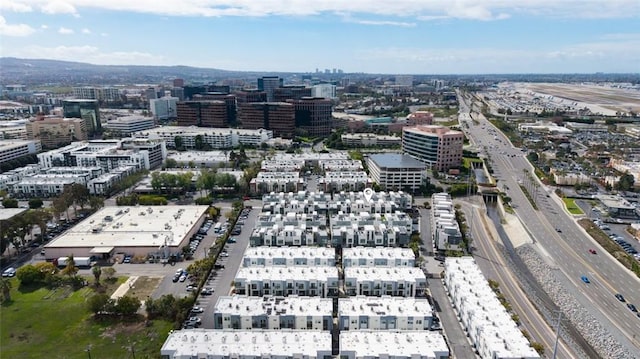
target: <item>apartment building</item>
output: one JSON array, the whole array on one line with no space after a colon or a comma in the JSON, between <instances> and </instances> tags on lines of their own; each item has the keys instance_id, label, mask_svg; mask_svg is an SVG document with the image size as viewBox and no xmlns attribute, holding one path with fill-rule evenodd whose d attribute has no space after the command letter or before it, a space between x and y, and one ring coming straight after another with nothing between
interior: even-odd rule
<instances>
[{"instance_id":1,"label":"apartment building","mask_svg":"<svg viewBox=\"0 0 640 359\"><path fill-rule=\"evenodd\" d=\"M306 296L318 296L324 298L337 295L338 289L338 269L335 267L290 267L274 266L268 267L241 267L236 275L234 282L234 293L239 295L256 296L274 295L279 296L287 296L291 295Z\"/></svg>"},{"instance_id":2,"label":"apartment building","mask_svg":"<svg viewBox=\"0 0 640 359\"><path fill-rule=\"evenodd\" d=\"M26 166L17 168L0 174L0 190L7 190L10 184L15 183L20 181L24 178L33 176L41 173L41 166L37 164L31 164ZM0 144L2 143L0 140Z\"/></svg>"},{"instance_id":3,"label":"apartment building","mask_svg":"<svg viewBox=\"0 0 640 359\"><path fill-rule=\"evenodd\" d=\"M449 194L445 193L437 193L432 195L431 202L432 209L431 214L432 241L435 249L443 251L450 250L459 251L463 250L462 235L459 225L456 218L455 209L453 202Z\"/></svg>"},{"instance_id":4,"label":"apartment building","mask_svg":"<svg viewBox=\"0 0 640 359\"><path fill-rule=\"evenodd\" d=\"M384 246L391 247L408 245L413 226L413 219L405 213L397 211L396 213L386 213L386 214L362 212L340 213L333 215L330 220L330 225L333 245L345 247L363 246L370 247Z\"/></svg>"},{"instance_id":5,"label":"apartment building","mask_svg":"<svg viewBox=\"0 0 640 359\"><path fill-rule=\"evenodd\" d=\"M364 169L361 161L357 160L327 159L329 160L319 160L318 163L319 167L324 171L333 172L356 172L363 171Z\"/></svg>"},{"instance_id":6,"label":"apartment building","mask_svg":"<svg viewBox=\"0 0 640 359\"><path fill-rule=\"evenodd\" d=\"M345 293L350 296L360 295L369 296L380 296L384 295L406 297L413 297L424 296L426 292L426 279L425 275L421 269L413 267L346 267L344 270Z\"/></svg>"},{"instance_id":7,"label":"apartment building","mask_svg":"<svg viewBox=\"0 0 640 359\"><path fill-rule=\"evenodd\" d=\"M338 299L338 323L340 331L359 330L398 330L402 331L423 330L431 330L433 322L433 310L427 298L399 297L384 295L379 297L360 295Z\"/></svg>"},{"instance_id":8,"label":"apartment building","mask_svg":"<svg viewBox=\"0 0 640 359\"><path fill-rule=\"evenodd\" d=\"M390 330L386 331L376 330L348 330L340 333L339 340L341 344L340 359L387 359L391 358L398 359L446 359L450 358L449 348L443 336L440 332L423 331L406 331Z\"/></svg>"},{"instance_id":9,"label":"apartment building","mask_svg":"<svg viewBox=\"0 0 640 359\"><path fill-rule=\"evenodd\" d=\"M304 181L300 176L298 172L259 172L257 176L250 181L249 188L252 193L257 194L263 194L271 192L296 192L303 189Z\"/></svg>"},{"instance_id":10,"label":"apartment building","mask_svg":"<svg viewBox=\"0 0 640 359\"><path fill-rule=\"evenodd\" d=\"M532 348L520 329L498 299L472 257L448 257L444 263L444 283L447 288L450 299L460 318L461 323L474 347L481 358L513 358L536 359L540 358L539 354Z\"/></svg>"},{"instance_id":11,"label":"apartment building","mask_svg":"<svg viewBox=\"0 0 640 359\"><path fill-rule=\"evenodd\" d=\"M402 152L427 164L432 169L437 171L444 172L454 168L460 167L462 163L462 153L464 138L464 134L459 131L452 130L447 127L435 125L419 125L421 126L404 127L402 131Z\"/></svg>"},{"instance_id":12,"label":"apartment building","mask_svg":"<svg viewBox=\"0 0 640 359\"><path fill-rule=\"evenodd\" d=\"M115 133L119 134L122 136L126 136L139 131L142 131L156 127L156 123L154 117L148 117L136 115L120 117L109 120L105 123L103 127L108 129Z\"/></svg>"},{"instance_id":13,"label":"apartment building","mask_svg":"<svg viewBox=\"0 0 640 359\"><path fill-rule=\"evenodd\" d=\"M163 126L138 132L133 135L137 138L162 139L166 142L166 146L176 148L175 140L178 136L182 142L182 146L187 149L196 149L196 138L202 138L202 146L207 146L212 149L229 149L237 147L241 144L258 147L262 144L273 138L273 131L263 129L255 130L220 128L188 127L183 126Z\"/></svg>"},{"instance_id":14,"label":"apartment building","mask_svg":"<svg viewBox=\"0 0 640 359\"><path fill-rule=\"evenodd\" d=\"M359 247L342 248L342 263L345 268L350 267L415 267L415 255L412 249L408 248L394 247Z\"/></svg>"},{"instance_id":15,"label":"apartment building","mask_svg":"<svg viewBox=\"0 0 640 359\"><path fill-rule=\"evenodd\" d=\"M304 161L279 160L274 160L266 159L261 162L261 172L300 172L304 166Z\"/></svg>"},{"instance_id":16,"label":"apartment building","mask_svg":"<svg viewBox=\"0 0 640 359\"><path fill-rule=\"evenodd\" d=\"M344 191L361 191L371 186L373 183L365 171L356 171L352 172L342 171L327 171L324 176L318 180L318 187L323 191L329 192Z\"/></svg>"},{"instance_id":17,"label":"apartment building","mask_svg":"<svg viewBox=\"0 0 640 359\"><path fill-rule=\"evenodd\" d=\"M329 235L327 231L323 229L324 225L310 224L300 221L298 222L283 224L275 224L272 226L255 227L250 236L250 243L254 246L274 246L279 247L302 246L327 245L329 242Z\"/></svg>"},{"instance_id":18,"label":"apartment building","mask_svg":"<svg viewBox=\"0 0 640 359\"><path fill-rule=\"evenodd\" d=\"M336 261L335 249L331 248L311 246L288 247L256 246L252 246L247 248L243 256L242 263L243 267L284 266L336 266Z\"/></svg>"},{"instance_id":19,"label":"apartment building","mask_svg":"<svg viewBox=\"0 0 640 359\"><path fill-rule=\"evenodd\" d=\"M333 327L333 302L332 298L308 297L301 297L296 295L282 296L270 296L258 297L234 295L232 296L221 296L215 304L213 316L215 329L236 329L241 330L264 329L297 329L330 331Z\"/></svg>"}]
</instances>

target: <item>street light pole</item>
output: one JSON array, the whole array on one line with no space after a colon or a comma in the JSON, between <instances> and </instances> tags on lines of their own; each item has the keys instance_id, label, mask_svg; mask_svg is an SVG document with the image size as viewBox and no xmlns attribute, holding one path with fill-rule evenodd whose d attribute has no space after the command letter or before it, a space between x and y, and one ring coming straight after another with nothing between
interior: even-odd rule
<instances>
[{"instance_id":1,"label":"street light pole","mask_svg":"<svg viewBox=\"0 0 640 359\"><path fill-rule=\"evenodd\" d=\"M558 320L556 330L556 335L554 347L553 354L552 358L554 359L556 358L558 345L559 339L560 325L561 327L562 312L560 311L558 311Z\"/></svg>"}]
</instances>

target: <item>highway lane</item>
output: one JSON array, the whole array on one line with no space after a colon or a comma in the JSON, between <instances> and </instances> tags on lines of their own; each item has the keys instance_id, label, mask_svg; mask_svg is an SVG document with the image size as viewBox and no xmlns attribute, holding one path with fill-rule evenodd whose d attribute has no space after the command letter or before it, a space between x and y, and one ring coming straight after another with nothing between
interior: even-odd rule
<instances>
[{"instance_id":1,"label":"highway lane","mask_svg":"<svg viewBox=\"0 0 640 359\"><path fill-rule=\"evenodd\" d=\"M469 221L472 234L473 232L475 249L474 254L476 261L487 279L496 280L500 285L500 290L511 305L515 313L519 316L522 327L530 333L532 340L541 343L545 348L545 353L552 353L555 342L555 331L550 327L518 285L518 281L511 271L509 266L505 262L502 253L494 246L499 240L486 231L487 221L482 212L475 206L464 204L462 208L467 218L476 220ZM563 358L579 358L571 350L564 341L560 341L558 347L558 357Z\"/></svg>"},{"instance_id":2,"label":"highway lane","mask_svg":"<svg viewBox=\"0 0 640 359\"><path fill-rule=\"evenodd\" d=\"M640 303L640 281L605 254L596 258L587 256L589 248L599 248L577 225L553 198L554 194L548 192L541 184L537 184L538 192L535 198L540 210L535 210L520 189L518 181L524 181L524 170L532 171L522 152L513 148L499 131L490 132L491 125L480 115L474 115L481 125L475 125L469 135L474 138L473 142L485 145L492 160L492 166L498 173L503 174L499 183L502 189L505 184L509 189L507 193L515 204L517 213L536 242L546 249L548 260L566 276L567 288L620 342L632 352L640 352L640 344L636 333L640 333L640 320L624 306L612 301L617 301L613 295L620 292L635 303ZM588 286L586 291L580 277L591 273L592 278L603 286ZM555 230L560 228L562 235Z\"/></svg>"}]
</instances>

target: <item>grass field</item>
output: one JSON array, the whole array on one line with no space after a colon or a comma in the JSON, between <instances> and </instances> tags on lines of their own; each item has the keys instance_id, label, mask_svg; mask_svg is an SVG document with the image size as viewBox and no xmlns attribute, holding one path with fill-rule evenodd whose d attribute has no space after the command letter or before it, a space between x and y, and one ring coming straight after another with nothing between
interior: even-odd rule
<instances>
[{"instance_id":1,"label":"grass field","mask_svg":"<svg viewBox=\"0 0 640 359\"><path fill-rule=\"evenodd\" d=\"M148 326L139 318L128 323L112 319L96 321L86 307L85 301L93 294L93 289L86 287L76 291L68 287L63 287L51 290L46 288L20 288L18 279L12 279L11 302L2 304L0 312L1 321L0 328L0 358L86 358L90 355L94 358L133 358L131 347L135 353L135 358L158 358L160 349L168 333L172 328L170 322L154 321ZM90 347L90 354L85 350Z\"/></svg>"},{"instance_id":2,"label":"grass field","mask_svg":"<svg viewBox=\"0 0 640 359\"><path fill-rule=\"evenodd\" d=\"M570 213L574 215L580 215L584 214L580 207L577 206L574 199L570 198L563 198L563 201L566 207L569 212Z\"/></svg>"}]
</instances>

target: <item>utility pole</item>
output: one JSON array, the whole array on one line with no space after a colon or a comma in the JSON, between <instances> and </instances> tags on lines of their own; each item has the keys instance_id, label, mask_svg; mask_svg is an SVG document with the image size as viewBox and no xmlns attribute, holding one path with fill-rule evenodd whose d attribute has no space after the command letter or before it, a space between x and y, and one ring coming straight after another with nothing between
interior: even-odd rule
<instances>
[{"instance_id":1,"label":"utility pole","mask_svg":"<svg viewBox=\"0 0 640 359\"><path fill-rule=\"evenodd\" d=\"M562 313L561 311L558 311L558 320L556 330L556 335L554 347L553 354L552 358L555 359L557 354L557 351L559 339L559 334L561 325Z\"/></svg>"}]
</instances>

